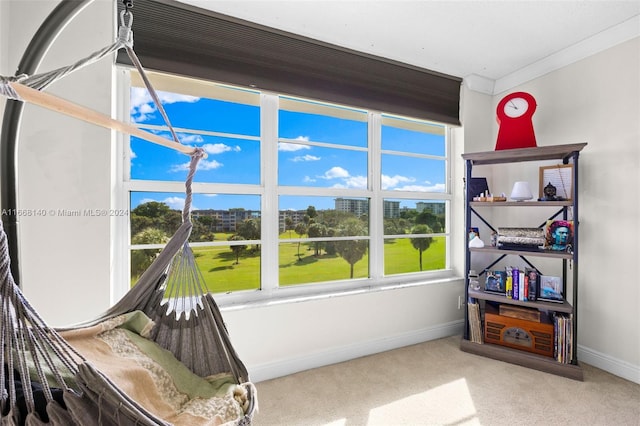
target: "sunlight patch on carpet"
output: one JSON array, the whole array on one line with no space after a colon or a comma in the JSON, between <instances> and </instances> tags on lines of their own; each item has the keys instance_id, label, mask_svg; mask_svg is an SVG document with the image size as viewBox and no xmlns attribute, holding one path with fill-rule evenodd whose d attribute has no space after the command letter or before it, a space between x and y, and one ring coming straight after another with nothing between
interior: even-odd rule
<instances>
[{"instance_id":1,"label":"sunlight patch on carpet","mask_svg":"<svg viewBox=\"0 0 640 426\"><path fill-rule=\"evenodd\" d=\"M480 425L475 407L465 379L459 379L414 395L371 409L369 413L368 425L411 424L445 424L468 425Z\"/></svg>"}]
</instances>

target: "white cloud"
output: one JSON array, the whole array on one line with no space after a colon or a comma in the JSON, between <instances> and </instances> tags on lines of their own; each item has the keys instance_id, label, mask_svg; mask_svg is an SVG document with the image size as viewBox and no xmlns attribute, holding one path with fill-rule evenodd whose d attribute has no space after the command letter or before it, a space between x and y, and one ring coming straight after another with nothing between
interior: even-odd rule
<instances>
[{"instance_id":1,"label":"white cloud","mask_svg":"<svg viewBox=\"0 0 640 426\"><path fill-rule=\"evenodd\" d=\"M146 88L133 87L131 90L130 101L130 113L134 122L140 122L145 120L154 115L157 110L157 108ZM159 91L156 92L162 104L169 104L181 102L188 103L192 103L196 102L201 98L192 96Z\"/></svg>"},{"instance_id":2,"label":"white cloud","mask_svg":"<svg viewBox=\"0 0 640 426\"><path fill-rule=\"evenodd\" d=\"M184 207L185 199L181 197L168 197L162 200L158 200L149 198L142 199L139 204L142 204L154 201L155 202L162 202L168 206L172 209L177 210L182 210ZM192 205L192 209L197 209L196 207Z\"/></svg>"},{"instance_id":3,"label":"white cloud","mask_svg":"<svg viewBox=\"0 0 640 426\"><path fill-rule=\"evenodd\" d=\"M338 166L335 166L325 172L325 174L321 176L317 176L325 179L332 179L347 178L350 176L348 171Z\"/></svg>"},{"instance_id":4,"label":"white cloud","mask_svg":"<svg viewBox=\"0 0 640 426\"><path fill-rule=\"evenodd\" d=\"M180 133L178 136L179 139L182 144L192 144L199 143L203 142L203 139L201 135L197 135L189 134L190 135Z\"/></svg>"},{"instance_id":5,"label":"white cloud","mask_svg":"<svg viewBox=\"0 0 640 426\"><path fill-rule=\"evenodd\" d=\"M278 150L286 152L294 152L300 150L306 149L308 150L312 148L307 145L303 145L299 144L282 142L278 144ZM305 136L298 136L295 140L299 141L308 142L310 137Z\"/></svg>"},{"instance_id":6,"label":"white cloud","mask_svg":"<svg viewBox=\"0 0 640 426\"><path fill-rule=\"evenodd\" d=\"M177 209L180 210L184 208L185 200L184 198L178 197L169 197L165 199L164 198L163 202L173 209Z\"/></svg>"},{"instance_id":7,"label":"white cloud","mask_svg":"<svg viewBox=\"0 0 640 426\"><path fill-rule=\"evenodd\" d=\"M350 176L350 177L344 180L346 188L366 189L367 187L367 177L365 176Z\"/></svg>"},{"instance_id":8,"label":"white cloud","mask_svg":"<svg viewBox=\"0 0 640 426\"><path fill-rule=\"evenodd\" d=\"M219 168L223 166L223 164L215 160L201 160L198 165L199 170L211 170Z\"/></svg>"},{"instance_id":9,"label":"white cloud","mask_svg":"<svg viewBox=\"0 0 640 426\"><path fill-rule=\"evenodd\" d=\"M130 150L130 159L135 159L137 156L133 150Z\"/></svg>"},{"instance_id":10,"label":"white cloud","mask_svg":"<svg viewBox=\"0 0 640 426\"><path fill-rule=\"evenodd\" d=\"M233 151L238 152L242 150L239 146L231 147L225 144L219 143L215 144L204 144L202 147L207 153L213 155L220 154L224 152Z\"/></svg>"},{"instance_id":11,"label":"white cloud","mask_svg":"<svg viewBox=\"0 0 640 426\"><path fill-rule=\"evenodd\" d=\"M403 191L426 192L432 192L441 193L445 192L445 186L444 182L439 184L431 185L408 185L400 187L394 188L394 190Z\"/></svg>"},{"instance_id":12,"label":"white cloud","mask_svg":"<svg viewBox=\"0 0 640 426\"><path fill-rule=\"evenodd\" d=\"M223 164L215 160L201 160L198 164L198 170L211 170L219 168L223 166ZM174 165L170 168L170 172L175 172L188 171L190 163L181 163L183 164Z\"/></svg>"},{"instance_id":13,"label":"white cloud","mask_svg":"<svg viewBox=\"0 0 640 426\"><path fill-rule=\"evenodd\" d=\"M194 103L200 100L200 97L190 96L191 95L178 94L167 92L158 91L157 94L163 104L182 103Z\"/></svg>"},{"instance_id":14,"label":"white cloud","mask_svg":"<svg viewBox=\"0 0 640 426\"><path fill-rule=\"evenodd\" d=\"M339 183L337 183L332 186L334 188L347 188L366 189L367 185L367 176L351 176L349 172L345 169L339 166L335 166L328 170L321 176L316 176L319 178L329 180L337 179L342 181Z\"/></svg>"},{"instance_id":15,"label":"white cloud","mask_svg":"<svg viewBox=\"0 0 640 426\"><path fill-rule=\"evenodd\" d=\"M381 178L381 183L383 191L389 189L396 187L401 183L407 183L416 181L414 178L396 175L392 177L383 174Z\"/></svg>"},{"instance_id":16,"label":"white cloud","mask_svg":"<svg viewBox=\"0 0 640 426\"><path fill-rule=\"evenodd\" d=\"M314 179L308 176L306 176L303 178L303 182L310 183L316 182L316 179Z\"/></svg>"},{"instance_id":17,"label":"white cloud","mask_svg":"<svg viewBox=\"0 0 640 426\"><path fill-rule=\"evenodd\" d=\"M305 155L303 156L298 156L294 157L291 161L296 162L318 161L322 158L316 156L310 155Z\"/></svg>"}]
</instances>

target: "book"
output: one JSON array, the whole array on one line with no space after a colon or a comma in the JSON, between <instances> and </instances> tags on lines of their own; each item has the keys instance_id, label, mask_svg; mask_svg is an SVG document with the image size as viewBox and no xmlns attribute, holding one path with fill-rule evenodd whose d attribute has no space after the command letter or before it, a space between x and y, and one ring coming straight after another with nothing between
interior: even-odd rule
<instances>
[{"instance_id":1,"label":"book","mask_svg":"<svg viewBox=\"0 0 640 426\"><path fill-rule=\"evenodd\" d=\"M519 294L520 296L519 289L519 278L520 276L519 269L514 267L513 269L512 267L512 285L513 289L512 294L512 299L517 300L519 300Z\"/></svg>"},{"instance_id":2,"label":"book","mask_svg":"<svg viewBox=\"0 0 640 426\"><path fill-rule=\"evenodd\" d=\"M476 343L483 344L482 329L482 324L479 305L477 302L469 302L468 305L469 327L470 335L470 341Z\"/></svg>"},{"instance_id":3,"label":"book","mask_svg":"<svg viewBox=\"0 0 640 426\"><path fill-rule=\"evenodd\" d=\"M538 271L534 269L530 268L526 268L525 273L528 278L528 300L533 301L537 300L537 296L539 291L538 289L539 277Z\"/></svg>"},{"instance_id":4,"label":"book","mask_svg":"<svg viewBox=\"0 0 640 426\"><path fill-rule=\"evenodd\" d=\"M506 286L505 284L506 292L506 297L510 299L514 298L513 297L513 285L512 272L512 268L508 267L506 269Z\"/></svg>"},{"instance_id":5,"label":"book","mask_svg":"<svg viewBox=\"0 0 640 426\"><path fill-rule=\"evenodd\" d=\"M541 312L535 308L531 308L525 307L506 304L501 304L499 307L499 315L504 316L526 320L541 323Z\"/></svg>"}]
</instances>

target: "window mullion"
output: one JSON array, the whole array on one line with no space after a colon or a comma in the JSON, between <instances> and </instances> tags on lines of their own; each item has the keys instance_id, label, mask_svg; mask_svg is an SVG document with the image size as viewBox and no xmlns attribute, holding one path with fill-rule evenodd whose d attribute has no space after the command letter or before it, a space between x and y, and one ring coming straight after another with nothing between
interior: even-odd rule
<instances>
[{"instance_id":1,"label":"window mullion","mask_svg":"<svg viewBox=\"0 0 640 426\"><path fill-rule=\"evenodd\" d=\"M369 248L369 269L371 278L376 279L383 277L384 273L384 264L383 241L384 228L383 223L383 198L381 192L382 179L381 174L381 135L382 117L380 113L370 112L368 124L368 139L369 153L368 160L369 190L371 191L370 210L370 234L371 238Z\"/></svg>"},{"instance_id":2,"label":"window mullion","mask_svg":"<svg viewBox=\"0 0 640 426\"><path fill-rule=\"evenodd\" d=\"M112 306L129 290L131 264L130 259L130 215L111 218L111 232L113 243L111 248L112 264L115 270L111 275L111 287L110 296ZM130 198L130 193L126 188L130 180L131 157L130 152L130 135L119 132L111 132L116 142L115 178L111 194L113 209L131 211ZM129 123L130 99L129 93L131 85L129 73L122 69L118 68L115 74L117 93L124 95L116 97L116 107L115 116L124 121Z\"/></svg>"},{"instance_id":3,"label":"window mullion","mask_svg":"<svg viewBox=\"0 0 640 426\"><path fill-rule=\"evenodd\" d=\"M278 189L278 96L270 93L262 93L261 98L261 110L260 114L261 122L261 177L264 194L261 201L261 230L262 234L261 267L261 288L265 293L269 293L278 287L278 254L279 250L278 243L279 222Z\"/></svg>"}]
</instances>

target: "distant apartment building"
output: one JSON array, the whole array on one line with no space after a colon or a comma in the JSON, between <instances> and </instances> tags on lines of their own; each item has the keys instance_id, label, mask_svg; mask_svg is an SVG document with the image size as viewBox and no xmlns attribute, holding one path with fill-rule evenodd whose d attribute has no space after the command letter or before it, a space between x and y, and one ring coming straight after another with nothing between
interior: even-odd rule
<instances>
[{"instance_id":1,"label":"distant apartment building","mask_svg":"<svg viewBox=\"0 0 640 426\"><path fill-rule=\"evenodd\" d=\"M353 214L359 217L369 213L369 199L355 199L335 198L335 210ZM400 218L400 201L385 201L383 203L383 218Z\"/></svg>"},{"instance_id":2,"label":"distant apartment building","mask_svg":"<svg viewBox=\"0 0 640 426\"><path fill-rule=\"evenodd\" d=\"M383 217L386 219L394 219L400 217L400 201L389 201L385 200L383 203Z\"/></svg>"},{"instance_id":3,"label":"distant apartment building","mask_svg":"<svg viewBox=\"0 0 640 426\"><path fill-rule=\"evenodd\" d=\"M261 218L260 211L252 210L238 209L220 210L208 209L206 210L196 210L192 211L192 217L197 220L198 218L204 216L211 217L215 220L212 225L214 232L235 232L237 228L237 225L248 219L257 219Z\"/></svg>"},{"instance_id":4,"label":"distant apartment building","mask_svg":"<svg viewBox=\"0 0 640 426\"><path fill-rule=\"evenodd\" d=\"M335 198L335 210L343 212L351 213L359 217L363 215L368 214L369 210L369 199L357 199Z\"/></svg>"},{"instance_id":5,"label":"distant apartment building","mask_svg":"<svg viewBox=\"0 0 640 426\"><path fill-rule=\"evenodd\" d=\"M291 227L295 228L296 224L303 222L304 217L307 212L305 208L305 210L279 210L279 232L281 233L287 231L287 218L291 218Z\"/></svg>"},{"instance_id":6,"label":"distant apartment building","mask_svg":"<svg viewBox=\"0 0 640 426\"><path fill-rule=\"evenodd\" d=\"M445 202L416 202L416 210L419 214L424 211L427 211L435 215L445 215Z\"/></svg>"},{"instance_id":7,"label":"distant apartment building","mask_svg":"<svg viewBox=\"0 0 640 426\"><path fill-rule=\"evenodd\" d=\"M209 209L203 210L196 210L192 211L192 217L196 220L200 217L209 217L213 218L212 230L215 232L236 232L238 225L248 219L260 219L261 215L260 211L237 208L238 209L220 210ZM335 198L335 210L353 214L358 217L369 213L369 199L357 199ZM287 231L287 218L291 218L291 227L294 228L298 223L303 222L304 217L307 213L306 209L302 210L283 210L279 211L279 232L283 232ZM384 218L400 218L400 202L396 201L384 201L383 210ZM444 214L444 203L442 211ZM418 203L421 204L431 204L429 203Z\"/></svg>"}]
</instances>

